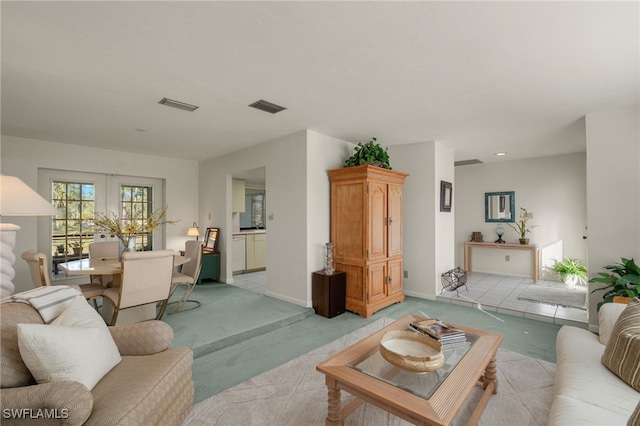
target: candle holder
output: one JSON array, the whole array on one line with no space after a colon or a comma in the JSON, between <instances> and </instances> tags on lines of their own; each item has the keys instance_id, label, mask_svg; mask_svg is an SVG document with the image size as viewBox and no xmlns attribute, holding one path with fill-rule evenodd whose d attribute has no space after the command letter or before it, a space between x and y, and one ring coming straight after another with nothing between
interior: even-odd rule
<instances>
[{"instance_id":1,"label":"candle holder","mask_svg":"<svg viewBox=\"0 0 640 426\"><path fill-rule=\"evenodd\" d=\"M326 243L326 257L325 268L324 270L325 274L329 275L334 274L335 270L333 266L333 249L334 247L332 243Z\"/></svg>"}]
</instances>

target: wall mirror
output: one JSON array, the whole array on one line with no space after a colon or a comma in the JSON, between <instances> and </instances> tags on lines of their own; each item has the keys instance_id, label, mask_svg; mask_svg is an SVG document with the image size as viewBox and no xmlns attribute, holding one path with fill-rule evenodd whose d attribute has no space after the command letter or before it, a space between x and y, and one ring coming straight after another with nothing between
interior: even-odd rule
<instances>
[{"instance_id":1,"label":"wall mirror","mask_svg":"<svg viewBox=\"0 0 640 426\"><path fill-rule=\"evenodd\" d=\"M217 252L217 244L219 232L219 228L208 227L206 230L204 244L204 250L210 251Z\"/></svg>"},{"instance_id":2,"label":"wall mirror","mask_svg":"<svg viewBox=\"0 0 640 426\"><path fill-rule=\"evenodd\" d=\"M508 191L506 192L491 192L485 193L485 222L515 222L515 195L514 191Z\"/></svg>"}]
</instances>

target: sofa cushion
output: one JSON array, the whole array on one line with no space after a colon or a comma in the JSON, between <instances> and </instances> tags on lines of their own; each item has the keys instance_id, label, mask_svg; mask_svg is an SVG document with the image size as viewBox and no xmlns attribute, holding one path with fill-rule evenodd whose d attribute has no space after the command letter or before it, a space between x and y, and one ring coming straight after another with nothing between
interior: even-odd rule
<instances>
[{"instance_id":1,"label":"sofa cushion","mask_svg":"<svg viewBox=\"0 0 640 426\"><path fill-rule=\"evenodd\" d=\"M570 326L563 326L558 332L556 344L557 353L556 362L556 372L553 391L555 404L555 396L559 395L581 401L592 406L594 410L599 408L627 419L637 403L640 396L634 389L623 382L600 362L605 347L599 343L598 336L584 329Z\"/></svg>"},{"instance_id":2,"label":"sofa cushion","mask_svg":"<svg viewBox=\"0 0 640 426\"><path fill-rule=\"evenodd\" d=\"M192 364L192 351L188 348L173 348L153 355L139 356L123 356L122 361L109 372L93 389L94 407L92 415L84 426L126 424L146 424L181 425L193 402L193 384L191 372Z\"/></svg>"},{"instance_id":3,"label":"sofa cushion","mask_svg":"<svg viewBox=\"0 0 640 426\"><path fill-rule=\"evenodd\" d=\"M36 310L27 304L21 303L3 303L0 309L2 313L2 321L0 321L0 351L1 355L0 378L0 383L2 388L12 388L25 386L37 383L22 359L20 355L18 344L17 327L17 323L28 323L43 324L43 320Z\"/></svg>"},{"instance_id":4,"label":"sofa cushion","mask_svg":"<svg viewBox=\"0 0 640 426\"><path fill-rule=\"evenodd\" d=\"M102 318L86 301L82 296L77 296L62 314L49 325L35 324L18 324L18 342L21 356L38 383L65 380L77 381L91 390L100 379L121 361L121 357L108 329Z\"/></svg>"},{"instance_id":5,"label":"sofa cushion","mask_svg":"<svg viewBox=\"0 0 640 426\"><path fill-rule=\"evenodd\" d=\"M615 303L607 303L602 305L598 313L599 331L599 339L601 344L606 345L608 342L612 331L618 318L627 306L627 304Z\"/></svg>"},{"instance_id":6,"label":"sofa cushion","mask_svg":"<svg viewBox=\"0 0 640 426\"><path fill-rule=\"evenodd\" d=\"M632 299L619 317L615 324L601 359L603 364L610 370L640 393L640 299Z\"/></svg>"}]
</instances>

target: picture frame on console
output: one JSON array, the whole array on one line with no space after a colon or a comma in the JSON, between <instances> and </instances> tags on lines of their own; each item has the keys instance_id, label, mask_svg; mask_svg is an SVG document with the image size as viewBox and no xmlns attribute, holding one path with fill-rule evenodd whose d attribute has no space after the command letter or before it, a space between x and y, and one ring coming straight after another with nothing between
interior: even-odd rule
<instances>
[{"instance_id":1,"label":"picture frame on console","mask_svg":"<svg viewBox=\"0 0 640 426\"><path fill-rule=\"evenodd\" d=\"M219 228L207 227L205 235L204 244L203 250L213 252L217 252L217 244L219 236Z\"/></svg>"},{"instance_id":2,"label":"picture frame on console","mask_svg":"<svg viewBox=\"0 0 640 426\"><path fill-rule=\"evenodd\" d=\"M444 181L441 181L440 204L440 212L451 212L452 202L452 183Z\"/></svg>"}]
</instances>

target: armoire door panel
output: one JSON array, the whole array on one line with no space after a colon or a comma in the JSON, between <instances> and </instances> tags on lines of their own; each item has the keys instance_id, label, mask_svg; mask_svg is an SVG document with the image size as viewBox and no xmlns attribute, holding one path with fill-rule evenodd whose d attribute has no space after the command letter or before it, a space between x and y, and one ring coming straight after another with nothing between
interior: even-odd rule
<instances>
[{"instance_id":1,"label":"armoire door panel","mask_svg":"<svg viewBox=\"0 0 640 426\"><path fill-rule=\"evenodd\" d=\"M403 288L403 263L401 257L400 259L390 260L388 263L388 274L387 295L390 296L402 292Z\"/></svg>"},{"instance_id":2,"label":"armoire door panel","mask_svg":"<svg viewBox=\"0 0 640 426\"><path fill-rule=\"evenodd\" d=\"M387 294L386 293L385 285L387 273L386 266L386 262L370 264L368 268L368 293L369 291L368 303L374 303L385 298Z\"/></svg>"},{"instance_id":3,"label":"armoire door panel","mask_svg":"<svg viewBox=\"0 0 640 426\"><path fill-rule=\"evenodd\" d=\"M387 258L387 229L386 225L387 213L387 185L373 182L369 184L369 208L368 213L369 227L369 256L368 260L372 261Z\"/></svg>"},{"instance_id":4,"label":"armoire door panel","mask_svg":"<svg viewBox=\"0 0 640 426\"><path fill-rule=\"evenodd\" d=\"M366 252L364 235L365 229L366 201L366 184L361 182L354 183L341 183L335 186L332 195L332 226L331 231L334 248L334 258L338 261L345 261L362 260Z\"/></svg>"},{"instance_id":5,"label":"armoire door panel","mask_svg":"<svg viewBox=\"0 0 640 426\"><path fill-rule=\"evenodd\" d=\"M402 237L402 217L403 213L402 206L402 186L393 184L389 184L388 187L387 201L388 199L388 250L387 255L390 257L402 255L403 246Z\"/></svg>"}]
</instances>

